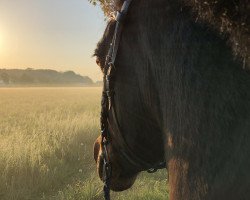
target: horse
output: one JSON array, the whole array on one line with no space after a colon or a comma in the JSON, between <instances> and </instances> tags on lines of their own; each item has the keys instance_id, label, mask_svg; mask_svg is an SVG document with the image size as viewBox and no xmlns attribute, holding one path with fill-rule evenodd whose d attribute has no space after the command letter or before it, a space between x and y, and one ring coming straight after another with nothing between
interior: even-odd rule
<instances>
[{"instance_id":1,"label":"horse","mask_svg":"<svg viewBox=\"0 0 250 200\"><path fill-rule=\"evenodd\" d=\"M221 32L217 23L199 16L199 11L191 4L195 1L169 0L133 0L123 24L122 33L115 63L114 108L116 116L111 115L111 122L117 121L119 125L109 124L110 140L107 149L112 165L112 172L110 184L111 189L115 191L122 191L132 187L138 174L165 159L170 191L170 200L250 200L250 194L250 76L248 70L248 49L244 51L248 41L241 41L241 46L235 44L236 32L232 29ZM108 23L103 35L95 50L96 62L104 72L105 58L108 53L115 31L116 21L111 19ZM100 178L103 179L103 148L100 136L94 144L94 156ZM119 10L123 1L116 1ZM245 35L242 40L248 38L245 31Z\"/></svg>"}]
</instances>

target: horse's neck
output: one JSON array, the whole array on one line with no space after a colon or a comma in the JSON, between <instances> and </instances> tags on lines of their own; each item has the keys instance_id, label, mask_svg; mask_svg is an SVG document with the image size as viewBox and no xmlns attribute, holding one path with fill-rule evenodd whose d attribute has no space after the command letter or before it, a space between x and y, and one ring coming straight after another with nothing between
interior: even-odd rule
<instances>
[{"instance_id":1,"label":"horse's neck","mask_svg":"<svg viewBox=\"0 0 250 200\"><path fill-rule=\"evenodd\" d=\"M193 22L180 14L180 18L165 18L167 22L157 20L146 25L141 24L140 30L145 33L141 35L142 53L148 61L137 74L144 74L147 65L148 76L154 81L154 87L158 90L159 100L159 113L167 139L166 150L170 182L171 200L175 200L236 199L250 199L248 191L250 184L250 159L249 137L250 125L250 96L249 89L250 85L249 76L241 69L241 63L234 58L232 51L221 37L204 25Z\"/></svg>"},{"instance_id":2,"label":"horse's neck","mask_svg":"<svg viewBox=\"0 0 250 200\"><path fill-rule=\"evenodd\" d=\"M173 69L163 69L167 75L164 81L158 83L166 86L161 93L160 101L162 106L163 120L167 131L166 136L169 142L167 145L167 154L171 192L171 200L198 200L211 199L215 200L224 199L249 199L250 174L248 169L250 168L250 150L249 145L250 141L249 134L250 129L249 78L247 74L239 69L237 62L232 59L228 62L229 57L228 49L218 46L218 50L215 49L219 38L215 38L215 42L209 38L210 42L205 43L197 50L194 44L194 49L189 49L190 53L177 50L176 61L165 65ZM186 59L185 66L180 64L182 59ZM211 49L204 47L211 44ZM226 53L220 55L218 51ZM210 58L206 60L205 55ZM226 64L222 67L224 60ZM205 42L203 39L198 42ZM225 58L220 58L220 56L225 56ZM204 64L201 63L204 58Z\"/></svg>"},{"instance_id":3,"label":"horse's neck","mask_svg":"<svg viewBox=\"0 0 250 200\"><path fill-rule=\"evenodd\" d=\"M197 38L199 44L190 45L186 52L182 49L171 49L172 55L168 57L171 62L160 68L166 77L161 77L156 85L162 85L160 94L160 103L163 110L161 111L165 127L167 140L166 149L168 162L171 197L171 200L201 200L210 199L216 200L223 199L249 199L250 174L248 169L250 168L250 150L249 146L250 140L249 136L250 126L250 98L249 89L250 85L249 76L239 68L239 64L233 58L226 46L222 44L217 36L207 35L201 32L200 35L209 38ZM195 38L188 38L192 41ZM183 41L184 44L189 41ZM178 47L178 43L174 44ZM186 64L181 65L182 62Z\"/></svg>"}]
</instances>

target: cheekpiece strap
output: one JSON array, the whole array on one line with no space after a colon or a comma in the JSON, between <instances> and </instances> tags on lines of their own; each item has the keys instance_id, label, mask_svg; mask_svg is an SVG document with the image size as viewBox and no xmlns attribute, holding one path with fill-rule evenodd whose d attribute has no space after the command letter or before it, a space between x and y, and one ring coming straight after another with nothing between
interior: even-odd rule
<instances>
[{"instance_id":1,"label":"cheekpiece strap","mask_svg":"<svg viewBox=\"0 0 250 200\"><path fill-rule=\"evenodd\" d=\"M109 142L108 119L109 112L111 108L114 94L114 83L115 67L114 65L118 50L120 41L120 37L122 30L121 22L122 22L127 14L130 4L133 0L125 0L121 9L121 11L118 11L116 17L116 25L112 42L106 58L104 70L104 75L103 79L104 83L103 87L101 115L100 122L101 120L101 128L102 142L103 154L104 166L103 170L104 178L104 194L105 200L110 200L110 182L112 170L108 152L107 147Z\"/></svg>"}]
</instances>

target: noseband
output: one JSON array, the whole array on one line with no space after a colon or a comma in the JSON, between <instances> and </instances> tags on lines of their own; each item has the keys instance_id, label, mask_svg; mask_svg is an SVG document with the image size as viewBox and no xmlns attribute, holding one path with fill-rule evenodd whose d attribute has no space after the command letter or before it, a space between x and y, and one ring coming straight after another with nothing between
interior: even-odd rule
<instances>
[{"instance_id":1,"label":"noseband","mask_svg":"<svg viewBox=\"0 0 250 200\"><path fill-rule=\"evenodd\" d=\"M110 142L110 135L109 128L112 120L112 128L114 125L117 131L121 136L121 133L116 115L114 103L114 83L115 71L116 69L114 64L115 62L119 46L122 30L122 26L132 0L125 0L121 9L121 11L118 11L116 17L116 25L112 42L110 45L110 48L106 57L105 65L103 70L104 74L103 81L103 87L101 107L101 116L100 120L101 124L102 149L103 167L102 171L103 175L104 189L104 194L105 200L110 200L110 184L112 173L112 168L110 159L107 147ZM129 164L133 166L137 169L142 166L150 173L154 173L159 169L166 168L166 163L165 161L153 166L135 155L132 151L129 151L129 147L125 149L129 152L125 152L127 153L121 152L124 159L129 162Z\"/></svg>"}]
</instances>

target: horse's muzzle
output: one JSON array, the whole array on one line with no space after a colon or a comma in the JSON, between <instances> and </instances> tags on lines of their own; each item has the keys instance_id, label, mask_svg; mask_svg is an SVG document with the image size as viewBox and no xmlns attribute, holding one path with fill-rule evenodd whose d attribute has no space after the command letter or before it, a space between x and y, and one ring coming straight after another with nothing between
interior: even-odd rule
<instances>
[{"instance_id":1,"label":"horse's muzzle","mask_svg":"<svg viewBox=\"0 0 250 200\"><path fill-rule=\"evenodd\" d=\"M133 175L125 173L124 172L123 168L127 167L125 166L121 167L118 163L118 156L115 156L119 153L117 152L113 152L112 149L112 145L109 145L108 150L109 155L111 163L112 171L110 182L110 186L111 190L116 191L123 191L129 189L134 183L136 179L137 175L138 174L133 174ZM97 166L97 172L101 180L103 181L103 164L104 166L102 147L101 137L102 136L98 137L94 144L94 158L96 162Z\"/></svg>"}]
</instances>

